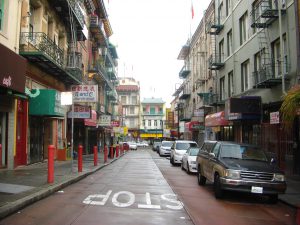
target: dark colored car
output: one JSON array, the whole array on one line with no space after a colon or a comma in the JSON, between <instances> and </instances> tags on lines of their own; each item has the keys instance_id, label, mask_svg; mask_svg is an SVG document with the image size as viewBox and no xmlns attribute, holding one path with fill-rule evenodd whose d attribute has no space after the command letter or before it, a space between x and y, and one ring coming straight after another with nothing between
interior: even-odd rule
<instances>
[{"instance_id":1,"label":"dark colored car","mask_svg":"<svg viewBox=\"0 0 300 225\"><path fill-rule=\"evenodd\" d=\"M285 177L283 173L274 162L274 160L270 160L262 149L256 146L245 144L241 144L233 142L209 141L202 145L196 159L197 166L198 180L199 185L205 185L207 179L208 180L214 183L214 192L216 198L222 198L224 190L236 191L268 195L271 202L275 203L278 199L278 194L284 193L286 189Z\"/></svg>"}]
</instances>

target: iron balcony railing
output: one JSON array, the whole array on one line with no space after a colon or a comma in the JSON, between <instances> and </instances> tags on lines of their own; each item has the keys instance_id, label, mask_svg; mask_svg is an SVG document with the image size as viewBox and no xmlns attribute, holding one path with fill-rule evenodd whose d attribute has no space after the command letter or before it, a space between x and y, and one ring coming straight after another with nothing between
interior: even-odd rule
<instances>
[{"instance_id":1,"label":"iron balcony railing","mask_svg":"<svg viewBox=\"0 0 300 225\"><path fill-rule=\"evenodd\" d=\"M67 58L66 67L70 69L75 69L82 70L82 54L79 52L69 52L67 56Z\"/></svg>"},{"instance_id":2,"label":"iron balcony railing","mask_svg":"<svg viewBox=\"0 0 300 225\"><path fill-rule=\"evenodd\" d=\"M39 52L47 56L58 65L61 67L65 66L64 65L64 51L57 46L55 42L50 39L45 33L41 32L22 32L20 38L20 51L27 52L34 52L38 53Z\"/></svg>"},{"instance_id":3,"label":"iron balcony railing","mask_svg":"<svg viewBox=\"0 0 300 225\"><path fill-rule=\"evenodd\" d=\"M191 71L190 72L190 68L189 70L186 65L184 65L179 73L179 78L184 79L189 75Z\"/></svg>"},{"instance_id":4,"label":"iron balcony railing","mask_svg":"<svg viewBox=\"0 0 300 225\"><path fill-rule=\"evenodd\" d=\"M93 71L97 72L106 83L111 90L115 89L114 88L113 84L110 80L108 76L107 72L105 68L100 62L98 62L94 63L94 64L90 66L89 71Z\"/></svg>"},{"instance_id":5,"label":"iron balcony railing","mask_svg":"<svg viewBox=\"0 0 300 225\"><path fill-rule=\"evenodd\" d=\"M208 61L209 65L209 69L215 70L219 70L221 68L225 65L224 60L224 54L213 54L209 57Z\"/></svg>"},{"instance_id":6,"label":"iron balcony railing","mask_svg":"<svg viewBox=\"0 0 300 225\"><path fill-rule=\"evenodd\" d=\"M71 7L73 12L78 20L78 23L79 21L81 27L84 28L84 16L79 6L78 1L79 0L66 0L69 4Z\"/></svg>"}]
</instances>

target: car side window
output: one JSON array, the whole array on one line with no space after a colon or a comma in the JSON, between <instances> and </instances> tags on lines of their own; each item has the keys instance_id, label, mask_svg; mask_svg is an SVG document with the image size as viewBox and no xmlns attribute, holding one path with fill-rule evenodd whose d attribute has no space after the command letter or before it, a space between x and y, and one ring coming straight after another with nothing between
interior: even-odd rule
<instances>
[{"instance_id":1,"label":"car side window","mask_svg":"<svg viewBox=\"0 0 300 225\"><path fill-rule=\"evenodd\" d=\"M212 154L213 152L217 158L218 156L221 144L219 143L217 143L212 150Z\"/></svg>"}]
</instances>

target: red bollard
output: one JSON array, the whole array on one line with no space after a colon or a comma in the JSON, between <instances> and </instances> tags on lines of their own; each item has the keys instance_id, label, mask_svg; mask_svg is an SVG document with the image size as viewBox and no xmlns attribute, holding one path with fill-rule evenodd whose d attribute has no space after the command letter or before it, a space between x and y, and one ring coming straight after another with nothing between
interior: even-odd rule
<instances>
[{"instance_id":1,"label":"red bollard","mask_svg":"<svg viewBox=\"0 0 300 225\"><path fill-rule=\"evenodd\" d=\"M94 157L94 166L97 166L98 152L97 146L95 146L93 147Z\"/></svg>"},{"instance_id":2,"label":"red bollard","mask_svg":"<svg viewBox=\"0 0 300 225\"><path fill-rule=\"evenodd\" d=\"M55 146L53 145L49 145L48 148L48 183L53 183L54 181L54 158Z\"/></svg>"},{"instance_id":3,"label":"red bollard","mask_svg":"<svg viewBox=\"0 0 300 225\"><path fill-rule=\"evenodd\" d=\"M114 146L111 146L110 151L110 158L113 159L114 158L113 147Z\"/></svg>"},{"instance_id":4,"label":"red bollard","mask_svg":"<svg viewBox=\"0 0 300 225\"><path fill-rule=\"evenodd\" d=\"M78 150L78 172L82 172L82 160L83 146L81 145L79 145Z\"/></svg>"},{"instance_id":5,"label":"red bollard","mask_svg":"<svg viewBox=\"0 0 300 225\"><path fill-rule=\"evenodd\" d=\"M119 156L119 145L117 145L116 148L116 158L120 157Z\"/></svg>"},{"instance_id":6,"label":"red bollard","mask_svg":"<svg viewBox=\"0 0 300 225\"><path fill-rule=\"evenodd\" d=\"M108 155L108 150L106 144L104 147L104 163L108 162L107 161Z\"/></svg>"},{"instance_id":7,"label":"red bollard","mask_svg":"<svg viewBox=\"0 0 300 225\"><path fill-rule=\"evenodd\" d=\"M0 167L2 167L2 144L0 144Z\"/></svg>"}]
</instances>

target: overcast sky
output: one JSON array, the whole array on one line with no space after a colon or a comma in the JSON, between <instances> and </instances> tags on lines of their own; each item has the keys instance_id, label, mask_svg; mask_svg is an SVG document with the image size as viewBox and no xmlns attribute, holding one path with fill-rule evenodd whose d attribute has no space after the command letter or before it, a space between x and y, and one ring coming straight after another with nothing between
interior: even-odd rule
<instances>
[{"instance_id":1,"label":"overcast sky","mask_svg":"<svg viewBox=\"0 0 300 225\"><path fill-rule=\"evenodd\" d=\"M162 98L168 106L173 98L172 95L175 91L175 86L178 87L177 83L183 82L179 78L179 72L183 65L183 61L176 59L179 53L181 48L193 33L201 20L204 11L209 4L210 0L111 0L104 0L113 32L110 41L117 46L117 51L119 58L118 77L132 77L140 81L141 91L141 98L152 97ZM192 16L192 4L194 11L194 19Z\"/></svg>"}]
</instances>

